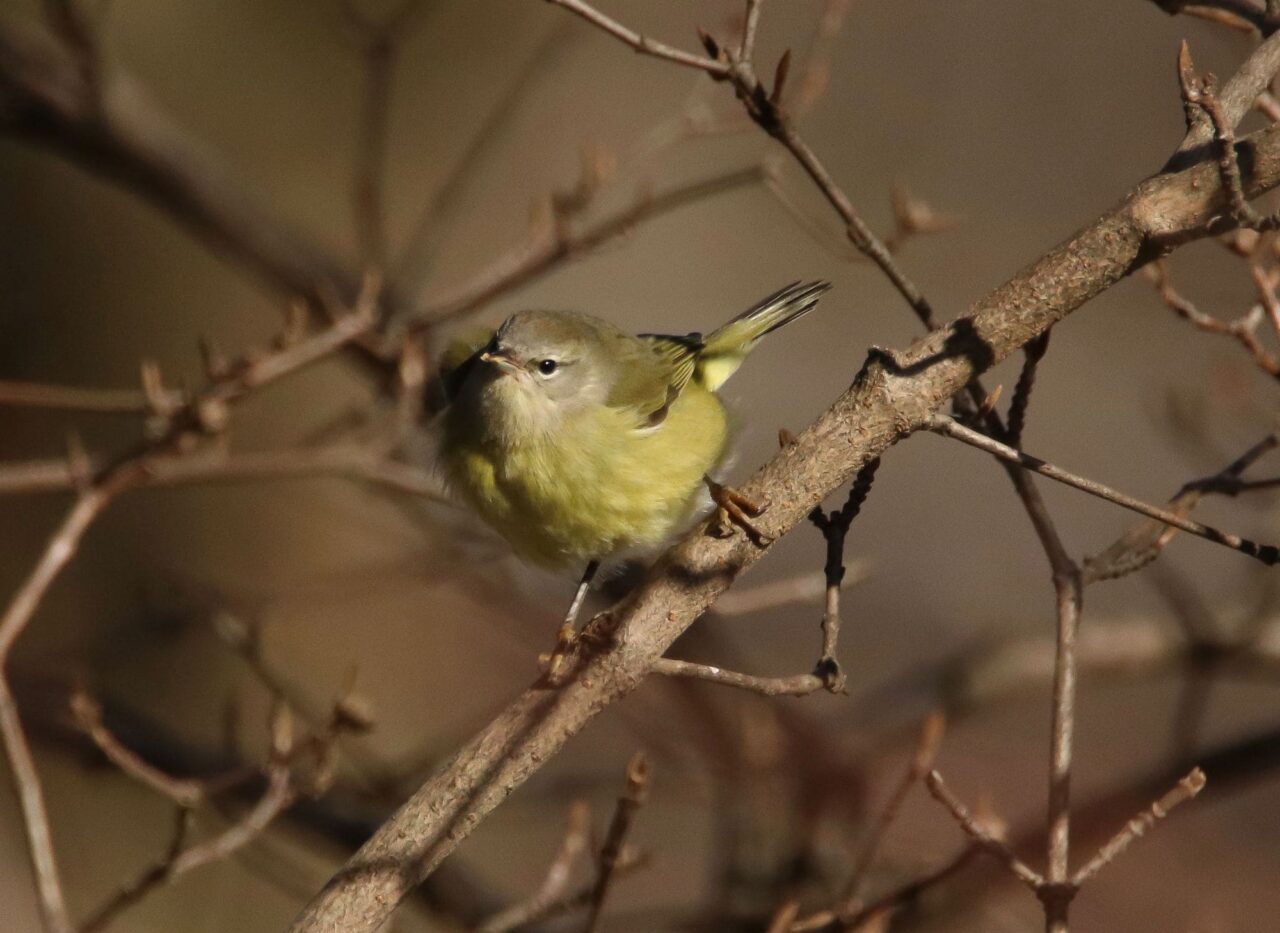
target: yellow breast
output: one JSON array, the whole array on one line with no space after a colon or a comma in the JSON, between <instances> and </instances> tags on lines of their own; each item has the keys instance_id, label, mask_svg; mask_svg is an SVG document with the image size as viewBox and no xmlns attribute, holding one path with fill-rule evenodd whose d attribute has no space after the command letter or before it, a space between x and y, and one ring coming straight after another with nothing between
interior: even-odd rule
<instances>
[{"instance_id":1,"label":"yellow breast","mask_svg":"<svg viewBox=\"0 0 1280 933\"><path fill-rule=\"evenodd\" d=\"M660 425L646 430L635 430L633 413L596 405L560 422L554 430L507 442L478 438L479 433L449 420L464 416L460 411L446 415L441 455L451 486L525 558L547 566L567 566L659 545L688 524L702 488L702 477L721 461L727 442L727 418L721 401L707 389L693 383L679 396Z\"/></svg>"}]
</instances>

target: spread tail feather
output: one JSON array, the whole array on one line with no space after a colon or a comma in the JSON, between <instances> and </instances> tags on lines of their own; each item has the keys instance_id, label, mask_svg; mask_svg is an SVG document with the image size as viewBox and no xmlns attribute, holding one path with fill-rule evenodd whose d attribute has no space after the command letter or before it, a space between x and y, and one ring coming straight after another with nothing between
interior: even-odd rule
<instances>
[{"instance_id":1,"label":"spread tail feather","mask_svg":"<svg viewBox=\"0 0 1280 933\"><path fill-rule=\"evenodd\" d=\"M699 355L695 379L712 391L717 390L734 372L762 337L810 312L825 292L831 288L830 283L823 281L806 283L792 283L731 320L707 336Z\"/></svg>"}]
</instances>

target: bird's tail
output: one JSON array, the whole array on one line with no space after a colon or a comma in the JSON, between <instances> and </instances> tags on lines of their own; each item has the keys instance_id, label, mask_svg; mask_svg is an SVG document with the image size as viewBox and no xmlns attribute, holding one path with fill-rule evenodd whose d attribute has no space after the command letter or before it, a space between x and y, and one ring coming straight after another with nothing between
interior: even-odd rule
<instances>
[{"instance_id":1,"label":"bird's tail","mask_svg":"<svg viewBox=\"0 0 1280 933\"><path fill-rule=\"evenodd\" d=\"M815 307L819 299L831 286L825 280L807 283L792 283L731 320L707 336L700 351L694 378L709 389L716 390L734 373L761 338L807 313Z\"/></svg>"}]
</instances>

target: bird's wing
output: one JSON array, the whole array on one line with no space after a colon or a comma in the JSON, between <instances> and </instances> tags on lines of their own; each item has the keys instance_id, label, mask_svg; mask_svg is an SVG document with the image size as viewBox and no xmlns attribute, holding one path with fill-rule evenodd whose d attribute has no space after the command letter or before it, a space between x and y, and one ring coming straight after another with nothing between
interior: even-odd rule
<instances>
[{"instance_id":1,"label":"bird's wing","mask_svg":"<svg viewBox=\"0 0 1280 933\"><path fill-rule=\"evenodd\" d=\"M611 390L607 403L612 407L630 409L636 413L637 429L652 428L662 423L670 408L694 374L698 358L703 346L700 333L681 336L645 334L634 340L628 340L619 360L620 377Z\"/></svg>"}]
</instances>

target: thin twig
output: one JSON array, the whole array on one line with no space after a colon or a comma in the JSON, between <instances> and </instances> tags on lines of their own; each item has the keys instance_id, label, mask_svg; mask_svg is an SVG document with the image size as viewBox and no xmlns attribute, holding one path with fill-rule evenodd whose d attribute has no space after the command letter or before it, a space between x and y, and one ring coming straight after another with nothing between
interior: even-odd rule
<instances>
[{"instance_id":1,"label":"thin twig","mask_svg":"<svg viewBox=\"0 0 1280 933\"><path fill-rule=\"evenodd\" d=\"M614 873L623 850L623 846L636 812L646 802L649 790L650 770L646 757L641 753L635 753L626 766L624 791L619 798L599 858L597 881L593 890L588 916L584 928L584 933L595 933Z\"/></svg>"},{"instance_id":2,"label":"thin twig","mask_svg":"<svg viewBox=\"0 0 1280 933\"><path fill-rule=\"evenodd\" d=\"M723 77L729 73L729 67L725 62L686 52L653 40L615 21L581 0L546 0L577 15L633 48L636 52L663 59L685 66L700 69L714 76Z\"/></svg>"},{"instance_id":3,"label":"thin twig","mask_svg":"<svg viewBox=\"0 0 1280 933\"><path fill-rule=\"evenodd\" d=\"M67 933L72 929L58 875L39 778L7 681L7 662L14 644L28 625L53 582L70 561L91 524L117 496L145 482L155 461L182 452L184 437L225 426L225 407L251 390L320 359L365 331L373 322L375 289L370 288L355 312L336 319L328 329L267 356L244 362L222 382L214 383L180 409L167 414L167 430L88 476L82 476L74 503L31 572L0 617L0 730L18 788L33 869L36 873L42 913L47 928L54 933ZM81 470L72 467L73 475L79 476Z\"/></svg>"},{"instance_id":4,"label":"thin twig","mask_svg":"<svg viewBox=\"0 0 1280 933\"><path fill-rule=\"evenodd\" d=\"M878 457L864 466L855 477L843 508L826 513L819 504L810 512L809 519L822 533L826 542L826 558L824 566L824 612L821 624L822 634L821 653L812 674L775 677L753 675L727 670L714 666L667 658L659 658L652 669L654 673L700 679L769 696L806 696L822 689L835 693L845 693L846 680L836 657L840 630L840 593L845 577L844 545L850 526L859 513L870 491L879 463ZM781 431L778 438L784 447L795 441L788 432Z\"/></svg>"},{"instance_id":5,"label":"thin twig","mask_svg":"<svg viewBox=\"0 0 1280 933\"><path fill-rule=\"evenodd\" d=\"M1259 95L1268 89L1280 65L1280 40L1269 34L1249 55L1216 98L1222 109L1222 117L1227 126L1234 127L1254 105ZM1199 156L1200 149L1214 140L1214 129L1212 123L1194 101L1189 99L1199 87L1188 45L1184 39L1179 48L1177 69L1187 118L1188 130L1166 169L1178 167L1184 159Z\"/></svg>"},{"instance_id":6,"label":"thin twig","mask_svg":"<svg viewBox=\"0 0 1280 933\"><path fill-rule=\"evenodd\" d=\"M0 406L59 409L93 413L146 414L153 408L153 399L144 390L87 388L24 382L0 382ZM181 393L170 391L165 393L167 401L174 406L183 404Z\"/></svg>"},{"instance_id":7,"label":"thin twig","mask_svg":"<svg viewBox=\"0 0 1280 933\"><path fill-rule=\"evenodd\" d=\"M365 443L344 441L321 447L303 447L230 453L221 449L153 462L145 484L149 487L164 487L190 484L258 482L334 475L372 484L409 495L421 496L444 503L451 503L438 478L426 469L385 456ZM79 482L77 471L65 458L13 463L0 463L0 495L73 490ZM91 469L100 469L105 459L91 458Z\"/></svg>"},{"instance_id":8,"label":"thin twig","mask_svg":"<svg viewBox=\"0 0 1280 933\"><path fill-rule=\"evenodd\" d=\"M760 14L763 0L745 0L746 4L743 33L738 53L740 59L749 61L753 58Z\"/></svg>"},{"instance_id":9,"label":"thin twig","mask_svg":"<svg viewBox=\"0 0 1280 933\"><path fill-rule=\"evenodd\" d=\"M347 698L339 698L332 718L318 730L295 740L293 712L288 704L277 699L272 708L269 721L270 747L265 772L265 787L250 809L220 832L198 843L188 844L186 840L191 807L179 803L179 823L173 840L165 856L123 888L92 914L78 933L92 933L110 924L119 914L158 887L175 882L186 874L212 863L225 860L262 836L270 825L305 793L316 797L327 791L334 781L335 757L335 740L343 729L352 728L352 724L338 715ZM242 782L239 778L218 787L206 781L200 800L205 800ZM300 782L293 769L300 760L310 762L306 784ZM157 787L159 791L173 797L168 787ZM132 763L121 765L132 774ZM254 776L263 773L261 769L254 769Z\"/></svg>"},{"instance_id":10,"label":"thin twig","mask_svg":"<svg viewBox=\"0 0 1280 933\"><path fill-rule=\"evenodd\" d=\"M23 731L15 700L6 677L0 676L0 732L21 808L29 855L33 867L44 929L49 933L70 933L74 930L68 912L57 865L43 792L30 748Z\"/></svg>"},{"instance_id":11,"label":"thin twig","mask_svg":"<svg viewBox=\"0 0 1280 933\"><path fill-rule=\"evenodd\" d=\"M656 659L748 568L767 553L747 541L714 539L702 523L672 548L610 618L618 637L601 651L586 645L573 656L565 685L550 691L543 682L530 687L473 736L450 762L436 771L334 876L293 922L295 933L368 933L384 925L397 905L446 859L464 838L598 714L640 685ZM1155 176L1134 189L1129 196L975 304L968 314L902 352L873 355L846 393L745 485L742 492L773 502L760 524L767 533L779 537L803 520L814 504L848 481L861 466L925 424L928 413L944 405L979 375L1122 279L1151 255L1153 240L1174 245L1213 235L1215 166L1207 164ZM1280 185L1280 129L1267 128L1250 137L1249 191L1255 194Z\"/></svg>"},{"instance_id":12,"label":"thin twig","mask_svg":"<svg viewBox=\"0 0 1280 933\"><path fill-rule=\"evenodd\" d=\"M1107 548L1083 562L1083 578L1086 585L1105 580L1115 579L1142 568L1156 559L1177 531L1160 521L1144 521L1132 527ZM1249 490L1252 485L1240 479L1240 475L1259 459L1280 445L1280 438L1273 434L1265 437L1215 475L1187 483L1168 502L1165 508L1179 515L1188 515L1205 495L1212 493L1235 495ZM1260 490L1269 488L1267 481L1261 481Z\"/></svg>"},{"instance_id":13,"label":"thin twig","mask_svg":"<svg viewBox=\"0 0 1280 933\"><path fill-rule=\"evenodd\" d=\"M39 561L9 604L0 620L0 732L18 793L32 866L35 873L43 922L48 933L69 933L73 930L58 870L43 793L35 764L8 681L7 662L13 646L28 624L52 583L73 557L86 531L119 490L117 485L89 489L80 495L46 546Z\"/></svg>"},{"instance_id":14,"label":"thin twig","mask_svg":"<svg viewBox=\"0 0 1280 933\"><path fill-rule=\"evenodd\" d=\"M111 924L123 912L142 900L154 889L163 883L173 859L181 852L191 831L193 812L188 808L179 805L174 811L174 827L170 842L164 855L98 908L80 926L77 933L97 933Z\"/></svg>"},{"instance_id":15,"label":"thin twig","mask_svg":"<svg viewBox=\"0 0 1280 933\"><path fill-rule=\"evenodd\" d=\"M750 587L740 586L726 593L715 605L714 610L718 616L732 617L758 613L810 601L825 599L827 584L825 573L821 571L813 571ZM864 582L870 577L872 564L866 560L846 561L846 573L841 584L842 589Z\"/></svg>"},{"instance_id":16,"label":"thin twig","mask_svg":"<svg viewBox=\"0 0 1280 933\"><path fill-rule=\"evenodd\" d=\"M668 658L659 658L653 663L652 672L659 675L693 678L745 690L767 696L806 696L826 688L826 679L815 674L805 674L781 677L772 677L746 674L708 665Z\"/></svg>"},{"instance_id":17,"label":"thin twig","mask_svg":"<svg viewBox=\"0 0 1280 933\"><path fill-rule=\"evenodd\" d=\"M70 707L76 723L108 760L126 774L171 800L180 807L190 809L200 804L205 799L205 784L200 781L173 777L150 764L119 740L103 723L101 705L81 689L76 689L70 697Z\"/></svg>"},{"instance_id":18,"label":"thin twig","mask_svg":"<svg viewBox=\"0 0 1280 933\"><path fill-rule=\"evenodd\" d=\"M516 917L509 917L501 923L494 919L484 921L476 929L475 933L506 933L584 909L591 904L597 880L592 878L588 881L544 904L538 905L538 909ZM647 856L630 846L624 846L612 872L615 880L630 874L648 863Z\"/></svg>"},{"instance_id":19,"label":"thin twig","mask_svg":"<svg viewBox=\"0 0 1280 933\"><path fill-rule=\"evenodd\" d=\"M115 921L123 911L136 904L157 888L175 881L182 876L203 866L227 858L262 834L274 820L297 799L289 768L282 763L269 768L267 788L245 817L204 842L189 846L185 845L186 831L183 823L165 856L122 889L93 913L79 928L78 933L97 933ZM180 808L180 820L188 812Z\"/></svg>"},{"instance_id":20,"label":"thin twig","mask_svg":"<svg viewBox=\"0 0 1280 933\"><path fill-rule=\"evenodd\" d=\"M859 513L870 491L880 464L879 458L875 458L861 468L853 481L845 504L841 509L826 513L817 505L810 515L810 520L822 533L827 546L824 570L826 585L824 611L822 622L822 651L814 673L827 682L827 689L832 692L844 692L846 680L836 657L841 624L840 607L840 593L846 569L844 559L845 540L852 523Z\"/></svg>"},{"instance_id":21,"label":"thin twig","mask_svg":"<svg viewBox=\"0 0 1280 933\"><path fill-rule=\"evenodd\" d=\"M553 269L565 261L585 255L626 234L640 222L712 196L758 182L762 177L760 167L752 166L672 188L654 195L641 197L632 205L580 230L567 229L553 217L534 229L528 240L509 252L500 256L468 281L450 291L430 298L406 324L407 333L417 333L438 323L462 316Z\"/></svg>"},{"instance_id":22,"label":"thin twig","mask_svg":"<svg viewBox=\"0 0 1280 933\"><path fill-rule=\"evenodd\" d=\"M1143 270L1144 275L1154 286L1164 304L1177 315L1202 331L1224 335L1236 340L1250 353L1258 367L1274 378L1280 378L1280 360L1267 350L1256 335L1263 318L1263 307L1258 305L1235 319L1225 322L1200 310L1197 306L1175 289L1170 282L1165 260L1159 260Z\"/></svg>"},{"instance_id":23,"label":"thin twig","mask_svg":"<svg viewBox=\"0 0 1280 933\"><path fill-rule=\"evenodd\" d=\"M832 918L836 926L818 927L816 933L847 931L857 933L875 920L888 917L903 907L916 901L925 893L948 880L968 866L971 861L984 850L978 842L972 842L964 847L952 858L935 869L915 878L888 892L851 914ZM811 927L793 923L789 933L803 933Z\"/></svg>"},{"instance_id":24,"label":"thin twig","mask_svg":"<svg viewBox=\"0 0 1280 933\"><path fill-rule=\"evenodd\" d=\"M1070 842L1070 794L1078 660L1076 643L1080 622L1083 593L1081 573L1073 561L1062 566L1055 566L1053 575L1057 613L1047 819L1047 875L1038 893L1044 907L1048 933L1067 933L1068 908L1076 890L1069 882Z\"/></svg>"},{"instance_id":25,"label":"thin twig","mask_svg":"<svg viewBox=\"0 0 1280 933\"><path fill-rule=\"evenodd\" d=\"M1034 388L1038 365L1047 350L1051 332L1047 332L1024 347L1024 363L1018 379L1008 413L1005 437L1010 446L1016 448L1020 448L1031 394Z\"/></svg>"},{"instance_id":26,"label":"thin twig","mask_svg":"<svg viewBox=\"0 0 1280 933\"><path fill-rule=\"evenodd\" d=\"M475 926L476 933L503 933L529 924L545 916L549 906L560 900L568 892L575 864L584 857L589 847L591 834L591 818L589 805L584 801L575 801L570 807L565 833L556 855L549 866L543 882L531 896L508 907Z\"/></svg>"},{"instance_id":27,"label":"thin twig","mask_svg":"<svg viewBox=\"0 0 1280 933\"><path fill-rule=\"evenodd\" d=\"M928 420L927 429L963 442L1016 465L1186 532L1255 558L1268 565L1280 563L1280 549L1272 545L1263 545L1191 520L1170 511L1146 503L1099 483L1079 476L1033 456L1019 451L960 424L950 417L935 412Z\"/></svg>"},{"instance_id":28,"label":"thin twig","mask_svg":"<svg viewBox=\"0 0 1280 933\"><path fill-rule=\"evenodd\" d=\"M849 240L881 270L908 304L927 330L937 330L938 323L930 302L899 265L883 242L879 239L863 219L851 200L796 129L776 99L778 88L767 94L748 62L736 62L730 76L749 115L771 136L784 146L819 189L823 196L844 222Z\"/></svg>"},{"instance_id":29,"label":"thin twig","mask_svg":"<svg viewBox=\"0 0 1280 933\"><path fill-rule=\"evenodd\" d=\"M1199 79L1195 74L1185 39L1180 47L1178 72L1182 97L1186 108L1198 107L1209 119L1212 129L1212 137L1216 150L1221 183L1227 194L1232 218L1243 227L1260 231L1280 229L1280 213L1264 216L1253 209L1245 195L1240 167L1236 152L1235 124L1243 112L1228 112L1218 98L1212 74ZM1272 59L1266 72L1268 84L1280 63L1280 37L1272 37L1255 51L1255 57L1267 49L1272 49Z\"/></svg>"},{"instance_id":30,"label":"thin twig","mask_svg":"<svg viewBox=\"0 0 1280 933\"><path fill-rule=\"evenodd\" d=\"M224 832L201 844L182 851L171 863L168 876L171 880L207 864L224 859L250 842L264 831L270 823L294 802L296 794L288 766L277 763L269 769L267 788L253 808L238 822L227 828Z\"/></svg>"},{"instance_id":31,"label":"thin twig","mask_svg":"<svg viewBox=\"0 0 1280 933\"><path fill-rule=\"evenodd\" d=\"M800 912L800 903L796 900L792 899L780 906L774 914L767 929L766 933L791 933L795 928L794 924Z\"/></svg>"},{"instance_id":32,"label":"thin twig","mask_svg":"<svg viewBox=\"0 0 1280 933\"><path fill-rule=\"evenodd\" d=\"M375 21L360 10L355 0L344 0L343 11L361 41L364 64L364 87L353 184L353 210L361 260L364 268L385 269L387 260L385 217L385 189L392 79L400 48L406 37L405 25L420 6L420 0L401 0L399 6L379 21Z\"/></svg>"},{"instance_id":33,"label":"thin twig","mask_svg":"<svg viewBox=\"0 0 1280 933\"><path fill-rule=\"evenodd\" d=\"M849 881L846 886L843 897L844 904L848 906L859 900L869 872L879 853L888 830L898 815L909 791L932 770L945 731L945 715L940 711L935 711L928 716L922 725L914 754L879 814L854 864Z\"/></svg>"},{"instance_id":34,"label":"thin twig","mask_svg":"<svg viewBox=\"0 0 1280 933\"><path fill-rule=\"evenodd\" d=\"M864 221L850 199L807 143L798 133L781 103L789 55L785 55L779 63L772 88L766 89L756 75L752 58L723 47L710 36L703 34L703 41L713 58L694 56L657 44L611 19L581 0L548 0L573 12L639 51L705 70L713 77L731 83L750 118L791 154L843 220L850 242L880 268L929 330L938 328L933 309L921 291L899 266L883 243Z\"/></svg>"},{"instance_id":35,"label":"thin twig","mask_svg":"<svg viewBox=\"0 0 1280 933\"><path fill-rule=\"evenodd\" d=\"M1276 28L1275 24L1268 22L1266 10L1252 0L1152 0L1169 14L1182 14L1246 33L1258 31L1265 35Z\"/></svg>"},{"instance_id":36,"label":"thin twig","mask_svg":"<svg viewBox=\"0 0 1280 933\"><path fill-rule=\"evenodd\" d=\"M564 20L526 57L523 65L509 80L500 98L486 113L480 125L472 134L442 181L419 212L393 264L395 272L392 279L405 294L417 296L426 280L435 272L439 251L450 240L460 216L472 208L471 185L488 165L493 153L499 150L498 137L509 128L516 117L527 112L529 98L541 88L540 80L562 60L564 38L574 31L569 20Z\"/></svg>"},{"instance_id":37,"label":"thin twig","mask_svg":"<svg viewBox=\"0 0 1280 933\"><path fill-rule=\"evenodd\" d=\"M1044 881L1043 877L1023 862L1003 840L992 833L978 821L965 805L951 792L937 770L932 770L926 777L926 785L931 795L949 810L965 832L977 843L1004 863L1016 877L1032 890L1037 892Z\"/></svg>"},{"instance_id":38,"label":"thin twig","mask_svg":"<svg viewBox=\"0 0 1280 933\"><path fill-rule=\"evenodd\" d=\"M1087 862L1074 876L1071 883L1079 887L1092 878L1142 836L1158 822L1166 817L1176 807L1198 795L1206 784L1205 773L1199 768L1195 768L1179 781L1177 785L1152 804L1149 808L1132 819Z\"/></svg>"},{"instance_id":39,"label":"thin twig","mask_svg":"<svg viewBox=\"0 0 1280 933\"><path fill-rule=\"evenodd\" d=\"M93 175L103 177L153 204L213 252L228 257L277 295L300 296L320 320L327 295L334 292L348 299L358 291L359 281L336 256L308 241L234 180L219 158L151 102L139 84L116 68L102 68L87 79L83 52L53 38L35 34L7 18L0 22L0 93L11 105L4 109L11 129L24 139L65 156ZM359 358L380 375L385 365L361 339Z\"/></svg>"}]
</instances>

